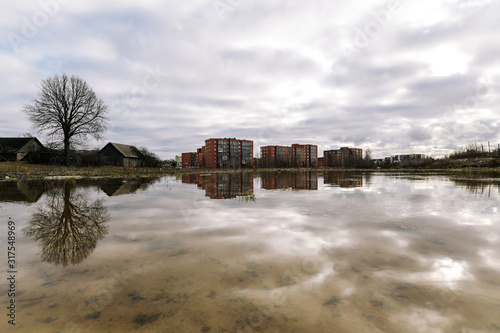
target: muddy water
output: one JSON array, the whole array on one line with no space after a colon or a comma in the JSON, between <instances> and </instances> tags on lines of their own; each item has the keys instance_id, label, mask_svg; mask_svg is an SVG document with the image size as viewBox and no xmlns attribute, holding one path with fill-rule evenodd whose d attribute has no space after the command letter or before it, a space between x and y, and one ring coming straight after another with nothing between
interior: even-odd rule
<instances>
[{"instance_id":1,"label":"muddy water","mask_svg":"<svg viewBox=\"0 0 500 333\"><path fill-rule=\"evenodd\" d=\"M412 175L303 172L299 173L231 174L209 174L133 182L120 180L78 183L72 182L37 185L1 184L2 248L7 247L6 224L9 217L16 222L16 326L9 325L6 318L9 286L5 283L0 284L0 298L5 312L0 327L1 332L368 332L500 332L500 208L499 177L494 175ZM0 263L7 278L7 251L0 251Z\"/></svg>"}]
</instances>

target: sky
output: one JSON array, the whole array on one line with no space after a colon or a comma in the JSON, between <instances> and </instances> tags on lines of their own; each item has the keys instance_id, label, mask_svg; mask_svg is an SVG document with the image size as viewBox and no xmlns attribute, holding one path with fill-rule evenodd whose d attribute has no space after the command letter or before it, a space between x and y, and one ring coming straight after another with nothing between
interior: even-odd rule
<instances>
[{"instance_id":1,"label":"sky","mask_svg":"<svg viewBox=\"0 0 500 333\"><path fill-rule=\"evenodd\" d=\"M0 137L16 137L29 132L44 141L46 137L33 128L21 109L37 97L42 80L61 74L77 75L87 82L108 107L109 126L102 141L87 140L87 148L103 147L108 141L146 147L166 160L201 147L207 138L232 137L254 141L254 156L259 156L259 147L267 145L316 144L322 157L322 151L346 146L369 149L375 158L407 153L422 153L439 158L473 142L496 147L500 140L500 0L384 0L362 1L318 0L314 1L266 0L194 0L186 1L78 0L1 1L0 11Z\"/></svg>"}]
</instances>

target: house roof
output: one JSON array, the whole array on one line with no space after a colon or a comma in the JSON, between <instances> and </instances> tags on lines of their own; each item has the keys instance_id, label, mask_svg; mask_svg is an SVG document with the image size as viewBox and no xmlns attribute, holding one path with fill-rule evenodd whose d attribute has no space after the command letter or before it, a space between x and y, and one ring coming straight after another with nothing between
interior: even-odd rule
<instances>
[{"instance_id":1,"label":"house roof","mask_svg":"<svg viewBox=\"0 0 500 333\"><path fill-rule=\"evenodd\" d=\"M144 155L135 147L134 146L115 143L109 142L106 146L101 149L100 153L109 145L110 145L116 149L123 157L130 158L134 158L143 159Z\"/></svg>"},{"instance_id":2,"label":"house roof","mask_svg":"<svg viewBox=\"0 0 500 333\"><path fill-rule=\"evenodd\" d=\"M26 145L33 140L37 140L35 141L43 147L43 146L37 138L33 137L20 137L16 138L0 138L0 152L5 153L16 153Z\"/></svg>"}]
</instances>

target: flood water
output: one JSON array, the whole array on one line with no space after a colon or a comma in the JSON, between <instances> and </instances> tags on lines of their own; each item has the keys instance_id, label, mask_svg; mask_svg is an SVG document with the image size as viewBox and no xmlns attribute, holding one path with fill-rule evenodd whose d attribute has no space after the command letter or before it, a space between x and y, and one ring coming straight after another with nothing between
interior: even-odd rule
<instances>
[{"instance_id":1,"label":"flood water","mask_svg":"<svg viewBox=\"0 0 500 333\"><path fill-rule=\"evenodd\" d=\"M33 183L0 183L1 248L0 263L3 272L0 297L3 310L0 331L5 332L304 332L500 332L500 176L493 174L403 174L328 172L239 173L188 175L136 181L106 180ZM7 223L10 219L15 222L16 242L15 326L8 324L9 287L7 279Z\"/></svg>"}]
</instances>

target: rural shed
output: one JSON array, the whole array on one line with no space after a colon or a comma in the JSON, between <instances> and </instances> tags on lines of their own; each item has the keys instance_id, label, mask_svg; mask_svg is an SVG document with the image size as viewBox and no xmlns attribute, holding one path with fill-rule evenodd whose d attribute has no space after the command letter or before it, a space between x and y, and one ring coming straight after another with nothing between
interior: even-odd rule
<instances>
[{"instance_id":1,"label":"rural shed","mask_svg":"<svg viewBox=\"0 0 500 333\"><path fill-rule=\"evenodd\" d=\"M17 138L0 138L0 161L19 161L28 160L30 154L45 151L45 148L36 137L19 137Z\"/></svg>"},{"instance_id":2,"label":"rural shed","mask_svg":"<svg viewBox=\"0 0 500 333\"><path fill-rule=\"evenodd\" d=\"M102 148L98 153L99 163L101 165L126 166L127 167L139 167L144 165L144 155L134 146L115 143L110 142Z\"/></svg>"}]
</instances>

